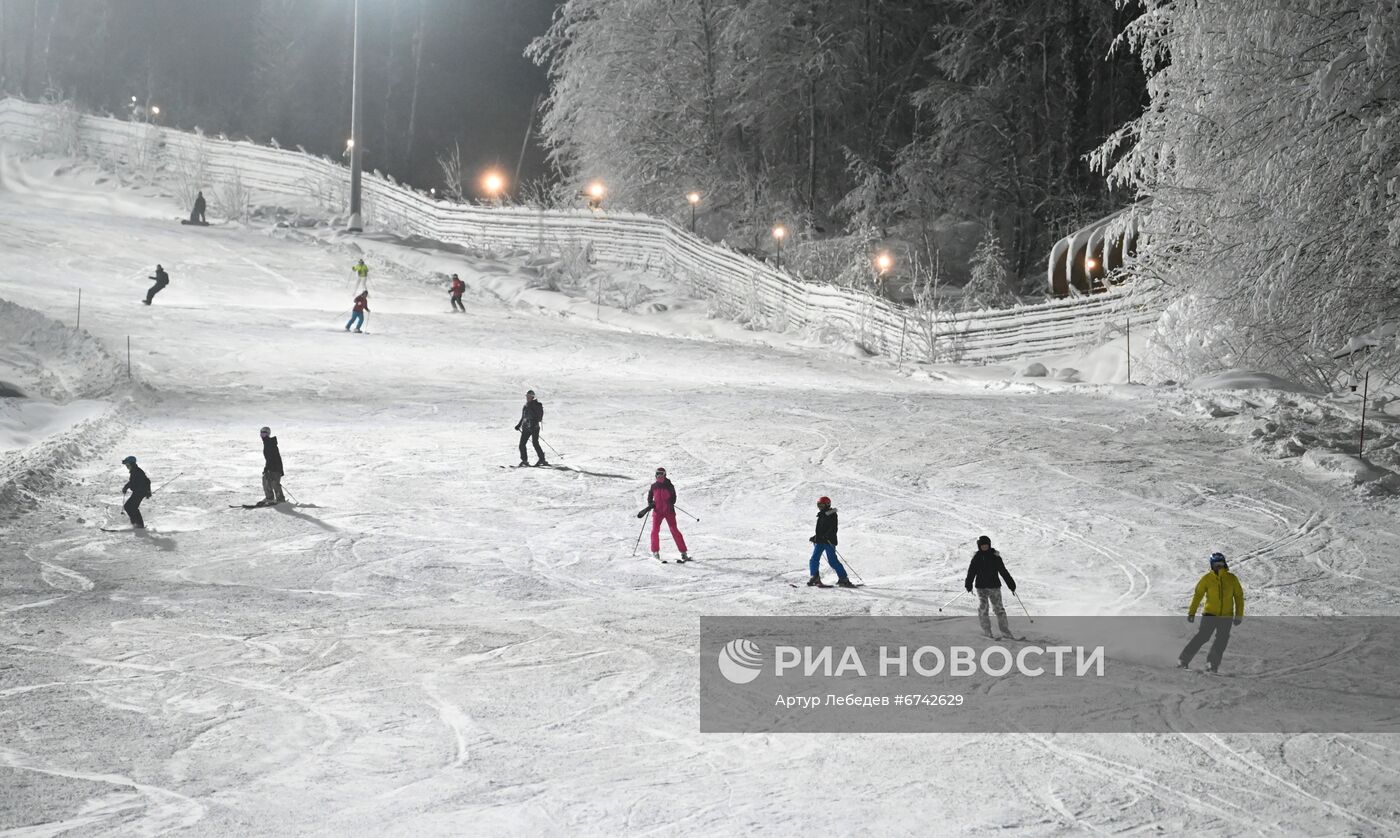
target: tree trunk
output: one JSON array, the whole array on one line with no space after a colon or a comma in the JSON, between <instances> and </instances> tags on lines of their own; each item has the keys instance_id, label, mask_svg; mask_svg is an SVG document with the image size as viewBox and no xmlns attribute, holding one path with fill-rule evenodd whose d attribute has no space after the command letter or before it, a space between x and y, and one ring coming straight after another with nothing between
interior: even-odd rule
<instances>
[{"instance_id":1,"label":"tree trunk","mask_svg":"<svg viewBox=\"0 0 1400 838\"><path fill-rule=\"evenodd\" d=\"M817 127L816 82L814 78L809 83L809 121L808 144L808 212L815 220L816 212L817 156Z\"/></svg>"},{"instance_id":2,"label":"tree trunk","mask_svg":"<svg viewBox=\"0 0 1400 838\"><path fill-rule=\"evenodd\" d=\"M39 10L40 0L33 0L31 12L30 25L26 40L25 49L24 70L21 85L22 93L29 98L33 99L32 87L33 69L35 42L39 17Z\"/></svg>"},{"instance_id":3,"label":"tree trunk","mask_svg":"<svg viewBox=\"0 0 1400 838\"><path fill-rule=\"evenodd\" d=\"M411 171L416 131L416 115L420 89L423 48L425 32L425 19L424 8L427 0L419 0L417 10L417 23L412 48L414 66L412 88L405 151L405 171Z\"/></svg>"}]
</instances>

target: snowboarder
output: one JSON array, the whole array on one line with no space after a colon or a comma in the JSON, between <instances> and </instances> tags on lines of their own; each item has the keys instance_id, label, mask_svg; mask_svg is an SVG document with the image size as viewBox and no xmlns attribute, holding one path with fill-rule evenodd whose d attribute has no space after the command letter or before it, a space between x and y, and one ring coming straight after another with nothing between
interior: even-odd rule
<instances>
[{"instance_id":1,"label":"snowboarder","mask_svg":"<svg viewBox=\"0 0 1400 838\"><path fill-rule=\"evenodd\" d=\"M847 571L836 556L838 521L837 511L831 507L831 500L824 496L818 499L817 504L818 508L815 533L809 540L814 546L809 563L810 578L807 586L830 587L821 581L820 572L820 559L824 553L829 564L838 574L837 586L851 588L856 587L847 577Z\"/></svg>"},{"instance_id":2,"label":"snowboarder","mask_svg":"<svg viewBox=\"0 0 1400 838\"><path fill-rule=\"evenodd\" d=\"M207 226L207 221L205 216L206 210L206 202L201 190L197 193L189 220L189 224L203 225Z\"/></svg>"},{"instance_id":3,"label":"snowboarder","mask_svg":"<svg viewBox=\"0 0 1400 838\"><path fill-rule=\"evenodd\" d=\"M648 505L636 515L642 519L648 512L653 512L651 539L651 548L653 557L662 562L659 550L660 544L660 528L663 521L667 523L675 545L681 554L678 563L685 563L689 558L684 538L676 523L676 491L664 468L658 468L655 473L655 481L648 491Z\"/></svg>"},{"instance_id":4,"label":"snowboarder","mask_svg":"<svg viewBox=\"0 0 1400 838\"><path fill-rule=\"evenodd\" d=\"M1207 672L1217 672L1228 644L1232 627L1242 623L1245 598L1241 583L1235 575L1229 571L1226 558L1220 551L1210 555L1209 564L1210 570L1198 581L1188 612L1188 622L1194 623L1197 609L1204 597L1205 601L1201 623L1196 633L1179 654L1179 668L1187 668L1194 656L1214 633L1214 640L1207 656Z\"/></svg>"},{"instance_id":5,"label":"snowboarder","mask_svg":"<svg viewBox=\"0 0 1400 838\"><path fill-rule=\"evenodd\" d=\"M149 278L156 282L149 290L144 300L144 304L151 305L154 296L162 290L168 285L170 280L168 275L159 263L155 270L155 274Z\"/></svg>"},{"instance_id":6,"label":"snowboarder","mask_svg":"<svg viewBox=\"0 0 1400 838\"><path fill-rule=\"evenodd\" d=\"M1008 618L1001 597L1001 579L1004 578L1010 591L1014 594L1016 590L1016 583L1005 567L1004 562L998 551L992 548L990 538L983 534L977 541L977 549L971 560L965 581L965 589L970 593L976 585L979 600L978 615L982 631L988 638L992 636L989 606L996 616L1002 636L1013 636L1008 622Z\"/></svg>"},{"instance_id":7,"label":"snowboarder","mask_svg":"<svg viewBox=\"0 0 1400 838\"><path fill-rule=\"evenodd\" d=\"M367 291L367 287L369 268L361 257L352 268L357 277L355 286L356 290Z\"/></svg>"},{"instance_id":8,"label":"snowboarder","mask_svg":"<svg viewBox=\"0 0 1400 838\"><path fill-rule=\"evenodd\" d=\"M145 530L143 518L139 510L142 500L150 498L152 493L151 482L143 470L137 464L135 456L128 456L121 461L128 468L129 478L123 489L123 495L131 492L131 497L125 500L123 508L130 520L134 530Z\"/></svg>"},{"instance_id":9,"label":"snowboarder","mask_svg":"<svg viewBox=\"0 0 1400 838\"><path fill-rule=\"evenodd\" d=\"M539 459L535 466L545 466L549 465L542 450L539 440L539 434L542 427L544 409L542 403L537 401L534 390L528 390L526 394L526 401L522 409L521 418L514 428L521 433L519 444L520 460L520 466L529 466L526 447L527 440L532 442Z\"/></svg>"},{"instance_id":10,"label":"snowboarder","mask_svg":"<svg viewBox=\"0 0 1400 838\"><path fill-rule=\"evenodd\" d=\"M352 314L345 327L345 331L351 331L352 327L354 332L360 333L365 320L365 315L370 311L368 308L368 292L366 289L354 298L354 304Z\"/></svg>"},{"instance_id":11,"label":"snowboarder","mask_svg":"<svg viewBox=\"0 0 1400 838\"><path fill-rule=\"evenodd\" d=\"M449 293L454 312L459 311L465 313L465 308L461 299L466 287L463 282L455 272L452 276L452 281Z\"/></svg>"},{"instance_id":12,"label":"snowboarder","mask_svg":"<svg viewBox=\"0 0 1400 838\"><path fill-rule=\"evenodd\" d=\"M259 433L263 443L263 452L265 459L265 465L262 477L264 498L259 505L269 505L285 502L285 498L281 485L284 469L277 438L271 435L270 427L265 426L260 429Z\"/></svg>"}]
</instances>

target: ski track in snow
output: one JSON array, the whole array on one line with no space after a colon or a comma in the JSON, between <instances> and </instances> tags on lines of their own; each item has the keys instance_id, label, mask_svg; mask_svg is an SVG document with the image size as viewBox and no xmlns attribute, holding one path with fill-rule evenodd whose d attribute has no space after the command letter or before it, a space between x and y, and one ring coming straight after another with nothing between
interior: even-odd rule
<instances>
[{"instance_id":1,"label":"ski track in snow","mask_svg":"<svg viewBox=\"0 0 1400 838\"><path fill-rule=\"evenodd\" d=\"M835 355L661 335L540 312L487 286L515 276L508 264L457 257L451 264L480 296L464 318L447 315L438 288L370 256L375 302L365 342L341 337L350 251L235 225L190 231L108 193L78 217L60 209L74 189L33 179L0 202L0 242L12 253L0 296L60 318L83 287L83 326L115 348L132 335L133 369L158 395L107 459L73 468L63 492L0 533L0 622L9 661L0 670L0 772L14 792L0 801L0 829L28 835L93 834L461 834L659 834L760 831L895 834L996 830L1020 833L1396 833L1400 745L1394 736L1010 735L700 736L696 719L696 633L700 614L928 614L958 591L976 535L990 533L1036 613L1180 613L1210 549L1224 545L1244 575L1253 613L1393 613L1400 602L1384 561L1398 549L1390 517L1286 469L1257 461L1153 404L1049 392L1002 392L901 378ZM815 498L824 493L842 513L841 551L871 584L856 595L787 587L805 576ZM676 480L694 563L658 565L635 518L656 464ZM119 522L120 456L135 452L156 481L188 473L142 507L156 536L96 532L91 509ZM545 437L577 471L513 469L521 392L533 386L546 404ZM259 494L261 424L280 435L290 491L311 508L227 509ZM156 260L169 267L173 281L149 310L138 303ZM1163 672L1161 700L1192 706L1194 682ZM1344 638L1329 656L1294 662L1291 671L1322 667L1366 638Z\"/></svg>"}]
</instances>

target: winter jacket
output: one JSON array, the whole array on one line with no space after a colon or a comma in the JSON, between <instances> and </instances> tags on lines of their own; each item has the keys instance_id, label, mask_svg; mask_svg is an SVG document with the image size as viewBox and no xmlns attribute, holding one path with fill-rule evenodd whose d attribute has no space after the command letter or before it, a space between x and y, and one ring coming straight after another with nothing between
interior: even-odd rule
<instances>
[{"instance_id":1,"label":"winter jacket","mask_svg":"<svg viewBox=\"0 0 1400 838\"><path fill-rule=\"evenodd\" d=\"M129 490L138 498L149 498L152 492L150 479L139 466L131 466L129 479L122 489L124 494Z\"/></svg>"},{"instance_id":2,"label":"winter jacket","mask_svg":"<svg viewBox=\"0 0 1400 838\"><path fill-rule=\"evenodd\" d=\"M544 410L541 401L535 400L526 402L522 409L521 419L515 428L524 432L532 432L539 429L542 424Z\"/></svg>"},{"instance_id":3,"label":"winter jacket","mask_svg":"<svg viewBox=\"0 0 1400 838\"><path fill-rule=\"evenodd\" d=\"M265 463L264 472L281 475L285 473L277 439L274 435L263 439Z\"/></svg>"},{"instance_id":4,"label":"winter jacket","mask_svg":"<svg viewBox=\"0 0 1400 838\"><path fill-rule=\"evenodd\" d=\"M465 283L459 279L455 279L452 283L450 291L450 295L454 297L459 297L465 292Z\"/></svg>"},{"instance_id":5,"label":"winter jacket","mask_svg":"<svg viewBox=\"0 0 1400 838\"><path fill-rule=\"evenodd\" d=\"M815 536L811 539L812 543L837 545L838 516L836 508L817 512Z\"/></svg>"},{"instance_id":6,"label":"winter jacket","mask_svg":"<svg viewBox=\"0 0 1400 838\"><path fill-rule=\"evenodd\" d=\"M1233 616L1238 619L1244 615L1244 594L1238 578L1226 568L1217 572L1213 570L1206 573L1198 582L1189 609L1189 615L1194 617L1203 597L1205 598L1204 614L1219 617Z\"/></svg>"},{"instance_id":7,"label":"winter jacket","mask_svg":"<svg viewBox=\"0 0 1400 838\"><path fill-rule=\"evenodd\" d=\"M169 277L167 272L162 268L158 267L156 270L154 275L148 278L155 280L157 284L164 285L169 284Z\"/></svg>"},{"instance_id":8,"label":"winter jacket","mask_svg":"<svg viewBox=\"0 0 1400 838\"><path fill-rule=\"evenodd\" d=\"M369 312L368 306L367 293L362 293L354 298L354 311L358 312L362 311Z\"/></svg>"},{"instance_id":9,"label":"winter jacket","mask_svg":"<svg viewBox=\"0 0 1400 838\"><path fill-rule=\"evenodd\" d=\"M1000 578L1004 578L1010 591L1015 592L1016 584L1006 568L1000 553L993 548L986 551L977 550L974 554L970 563L965 582L965 588L970 591L974 586L978 588L1001 588Z\"/></svg>"},{"instance_id":10,"label":"winter jacket","mask_svg":"<svg viewBox=\"0 0 1400 838\"><path fill-rule=\"evenodd\" d=\"M193 207L193 214L198 216L204 214L206 210L206 201L200 192L196 198Z\"/></svg>"},{"instance_id":11,"label":"winter jacket","mask_svg":"<svg viewBox=\"0 0 1400 838\"><path fill-rule=\"evenodd\" d=\"M654 509L658 515L663 517L671 513L674 509L677 498L676 490L668 477L654 483L648 491L647 509Z\"/></svg>"},{"instance_id":12,"label":"winter jacket","mask_svg":"<svg viewBox=\"0 0 1400 838\"><path fill-rule=\"evenodd\" d=\"M351 267L353 271L356 273L362 278L368 277L369 269L362 261Z\"/></svg>"}]
</instances>

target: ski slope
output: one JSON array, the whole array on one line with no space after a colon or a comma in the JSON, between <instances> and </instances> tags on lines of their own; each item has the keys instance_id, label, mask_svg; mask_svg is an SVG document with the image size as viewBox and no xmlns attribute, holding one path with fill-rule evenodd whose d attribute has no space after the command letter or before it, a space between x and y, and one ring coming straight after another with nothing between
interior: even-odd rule
<instances>
[{"instance_id":1,"label":"ski slope","mask_svg":"<svg viewBox=\"0 0 1400 838\"><path fill-rule=\"evenodd\" d=\"M975 537L987 532L1006 557L1029 607L1057 614L1180 613L1212 549L1234 556L1254 614L1396 614L1394 501L1362 498L1342 485L1267 461L1143 389L1014 384L953 374L905 375L821 349L712 327L684 304L653 316L607 311L527 288L528 264L385 242L235 225L193 230L174 221L184 212L154 189L130 190L32 161L9 161L0 203L0 297L69 324L82 288L82 326L122 362L129 336L134 387L101 390L103 403L67 425L36 400L24 450L54 451L56 478L6 511L0 537L0 828L20 835L897 834L1394 834L1399 828L1400 737L1367 735L700 735L695 701L699 615L929 614L959 589ZM694 564L661 566L633 549L646 487L657 464L675 481ZM370 335L346 334L350 266L362 251L413 250L424 269L457 270L469 285L467 315L450 314L444 286L372 258ZM816 496L829 494L842 514L841 549L871 586L859 591L801 589ZM517 470L514 425L527 387L545 402L544 438L575 471ZM124 456L134 453L157 486L182 473L143 507L152 535L117 534ZM296 507L230 509L260 496L260 425L278 435ZM173 278L150 309L139 303L157 261ZM1163 670L1160 685L1189 700L1197 677ZM75 351L55 343L53 364Z\"/></svg>"}]
</instances>

